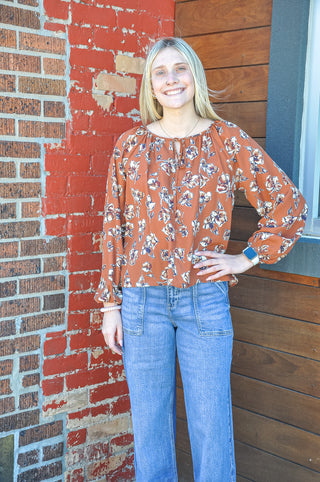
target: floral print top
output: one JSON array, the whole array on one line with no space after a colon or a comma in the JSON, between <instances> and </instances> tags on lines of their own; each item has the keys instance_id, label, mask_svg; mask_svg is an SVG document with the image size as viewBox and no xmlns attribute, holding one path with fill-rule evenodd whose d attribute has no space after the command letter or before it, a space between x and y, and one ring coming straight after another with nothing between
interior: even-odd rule
<instances>
[{"instance_id":1,"label":"floral print top","mask_svg":"<svg viewBox=\"0 0 320 482\"><path fill-rule=\"evenodd\" d=\"M177 287L188 287L200 281L193 264L201 259L193 253L199 250L213 250L222 253L226 251L230 235L231 221L235 189L242 190L261 217L257 229L247 242L254 249L263 263L274 263L286 255L302 233L306 218L307 208L303 197L287 176L260 147L257 143L236 125L225 121L213 121L209 128L203 132L183 139L173 139L156 136L144 126L135 127L121 135L116 144L110 164L105 209L103 245L103 262L101 280L95 297L97 301L122 303L122 287L169 285ZM229 281L230 285L237 283L234 274L220 279Z\"/></svg>"}]
</instances>

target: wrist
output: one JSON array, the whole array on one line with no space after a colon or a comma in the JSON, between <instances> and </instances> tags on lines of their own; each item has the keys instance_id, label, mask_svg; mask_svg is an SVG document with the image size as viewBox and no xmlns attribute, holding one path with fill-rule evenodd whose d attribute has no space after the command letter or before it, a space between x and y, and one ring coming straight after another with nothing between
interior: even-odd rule
<instances>
[{"instance_id":1,"label":"wrist","mask_svg":"<svg viewBox=\"0 0 320 482\"><path fill-rule=\"evenodd\" d=\"M252 247L248 246L243 250L241 254L250 262L253 267L259 263L259 258L257 253Z\"/></svg>"}]
</instances>

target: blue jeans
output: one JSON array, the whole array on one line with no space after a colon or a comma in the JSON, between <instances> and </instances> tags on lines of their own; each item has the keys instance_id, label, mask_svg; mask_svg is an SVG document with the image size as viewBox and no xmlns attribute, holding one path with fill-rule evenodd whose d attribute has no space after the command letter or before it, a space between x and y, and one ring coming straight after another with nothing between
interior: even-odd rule
<instances>
[{"instance_id":1,"label":"blue jeans","mask_svg":"<svg viewBox=\"0 0 320 482\"><path fill-rule=\"evenodd\" d=\"M178 356L183 385L194 471L195 482L232 482L236 480L235 470L230 383L233 331L229 307L227 282L198 283L190 288L177 288L170 286L123 288L122 318L124 335L124 352L123 356L131 403L134 440L136 482L174 482L178 481L175 452L175 396L176 352Z\"/></svg>"}]
</instances>

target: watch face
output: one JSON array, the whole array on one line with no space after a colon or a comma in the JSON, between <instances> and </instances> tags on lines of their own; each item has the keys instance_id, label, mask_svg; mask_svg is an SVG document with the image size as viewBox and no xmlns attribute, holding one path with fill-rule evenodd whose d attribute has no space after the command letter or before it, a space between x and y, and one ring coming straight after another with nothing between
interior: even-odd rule
<instances>
[{"instance_id":1,"label":"watch face","mask_svg":"<svg viewBox=\"0 0 320 482\"><path fill-rule=\"evenodd\" d=\"M248 259L251 260L257 257L258 256L254 249L250 247L247 247L247 248L243 250L243 252Z\"/></svg>"}]
</instances>

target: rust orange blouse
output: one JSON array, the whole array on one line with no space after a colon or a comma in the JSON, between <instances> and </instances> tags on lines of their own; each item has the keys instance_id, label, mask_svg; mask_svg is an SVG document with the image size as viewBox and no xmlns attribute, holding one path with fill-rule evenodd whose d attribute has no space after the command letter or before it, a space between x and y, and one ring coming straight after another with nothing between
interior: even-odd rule
<instances>
[{"instance_id":1,"label":"rust orange blouse","mask_svg":"<svg viewBox=\"0 0 320 482\"><path fill-rule=\"evenodd\" d=\"M122 303L121 287L172 285L179 287L188 287L200 281L193 264L201 259L193 253L206 249L225 253L230 235L231 218L234 201L234 193L237 188L242 191L261 217L257 230L248 241L248 245L253 247L262 262L273 263L285 256L302 233L305 222L307 210L304 198L282 170L271 159L247 134L234 124L224 121L213 121L210 127L202 133L181 139L171 139L157 136L143 126L136 127L122 134L117 142L110 162L105 209L103 247L103 262L101 279L96 295L96 300ZM220 280L229 280L230 285L237 283L235 276L230 275Z\"/></svg>"}]
</instances>

